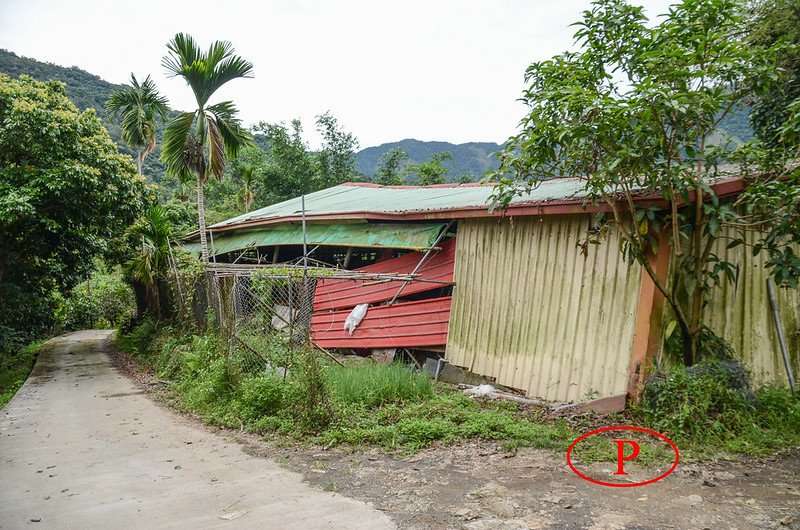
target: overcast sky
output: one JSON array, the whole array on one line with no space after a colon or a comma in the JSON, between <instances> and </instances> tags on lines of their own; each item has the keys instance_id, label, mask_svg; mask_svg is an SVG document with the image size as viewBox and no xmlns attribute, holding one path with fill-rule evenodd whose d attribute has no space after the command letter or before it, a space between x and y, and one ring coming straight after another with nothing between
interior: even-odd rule
<instances>
[{"instance_id":1,"label":"overcast sky","mask_svg":"<svg viewBox=\"0 0 800 530\"><path fill-rule=\"evenodd\" d=\"M589 0L386 1L278 0L249 1L93 0L0 0L0 46L17 54L65 66L77 66L114 83L126 82L131 72L141 77L150 73L175 109L191 109L193 100L183 80L166 78L161 62L167 41L179 31L193 35L204 48L214 39L230 39L238 53L255 64L255 78L230 82L211 100L233 99L237 104L245 124L301 119L313 143L314 116L329 110L349 132L356 134L362 148L407 138L453 142L484 141L502 142L513 133L525 109L517 100L523 88L523 71L532 61L544 59L571 47L574 28L569 27L589 5ZM641 0L651 18L664 11L670 0Z\"/></svg>"}]
</instances>

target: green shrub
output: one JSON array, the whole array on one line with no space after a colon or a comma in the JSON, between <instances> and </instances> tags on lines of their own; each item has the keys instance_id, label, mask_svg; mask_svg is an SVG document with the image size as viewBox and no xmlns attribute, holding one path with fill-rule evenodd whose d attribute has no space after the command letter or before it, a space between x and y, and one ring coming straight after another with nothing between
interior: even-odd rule
<instances>
[{"instance_id":1,"label":"green shrub","mask_svg":"<svg viewBox=\"0 0 800 530\"><path fill-rule=\"evenodd\" d=\"M134 316L136 311L135 299L131 287L124 282L119 274L94 274L89 280L78 285L72 289L58 312L64 330L69 331L90 328L99 328L106 329L119 326Z\"/></svg>"},{"instance_id":2,"label":"green shrub","mask_svg":"<svg viewBox=\"0 0 800 530\"><path fill-rule=\"evenodd\" d=\"M245 419L250 422L260 420L265 417L278 415L283 411L286 404L286 384L279 376L272 374L263 374L246 378L241 382L241 396L240 400L242 413Z\"/></svg>"},{"instance_id":3,"label":"green shrub","mask_svg":"<svg viewBox=\"0 0 800 530\"><path fill-rule=\"evenodd\" d=\"M299 353L292 364L289 391L292 413L300 429L307 432L319 432L329 425L334 419L334 413L329 401L329 397L323 372L323 365L318 352L310 350Z\"/></svg>"},{"instance_id":4,"label":"green shrub","mask_svg":"<svg viewBox=\"0 0 800 530\"><path fill-rule=\"evenodd\" d=\"M722 449L726 451L765 454L776 448L787 447L800 443L800 400L787 389L768 385L753 393L742 387L740 376L720 361L708 361L691 368L675 367L666 376L647 385L641 402L635 410L640 414L645 425L667 435L678 444L700 453Z\"/></svg>"},{"instance_id":5,"label":"green shrub","mask_svg":"<svg viewBox=\"0 0 800 530\"><path fill-rule=\"evenodd\" d=\"M337 402L343 404L361 404L367 406L376 406L387 403L425 398L432 394L432 381L427 375L418 373L400 363L390 364L368 364L352 367L330 367L326 373L326 381L333 399Z\"/></svg>"}]
</instances>

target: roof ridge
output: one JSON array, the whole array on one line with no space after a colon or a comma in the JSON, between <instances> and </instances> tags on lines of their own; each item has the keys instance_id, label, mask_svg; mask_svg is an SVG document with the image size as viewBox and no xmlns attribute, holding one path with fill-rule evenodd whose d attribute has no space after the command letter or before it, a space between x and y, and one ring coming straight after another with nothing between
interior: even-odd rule
<instances>
[{"instance_id":1,"label":"roof ridge","mask_svg":"<svg viewBox=\"0 0 800 530\"><path fill-rule=\"evenodd\" d=\"M482 183L484 182L466 183L451 183L427 185L383 185L372 182L346 182L339 185L342 186L346 186L372 188L399 189L432 189L449 188L472 187L495 187L498 183L492 182Z\"/></svg>"}]
</instances>

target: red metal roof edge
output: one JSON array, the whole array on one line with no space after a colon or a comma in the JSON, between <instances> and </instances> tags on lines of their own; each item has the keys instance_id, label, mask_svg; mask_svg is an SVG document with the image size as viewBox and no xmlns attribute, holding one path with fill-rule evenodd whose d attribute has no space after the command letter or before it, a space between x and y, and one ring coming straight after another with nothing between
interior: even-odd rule
<instances>
[{"instance_id":1,"label":"red metal roof edge","mask_svg":"<svg viewBox=\"0 0 800 530\"><path fill-rule=\"evenodd\" d=\"M458 207L450 209L424 210L408 210L394 213L363 210L329 214L306 214L306 220L348 220L357 219L381 221L455 219L459 218L550 215L606 212L612 209L606 204L590 204L582 199L558 199L547 201L516 203L509 205L505 211L489 212L487 205ZM257 219L212 229L215 233L248 227L302 221L302 215ZM744 180L740 177L732 177L711 185L719 197L725 197L741 192L745 187ZM662 197L654 195L634 197L635 202L666 207L666 202ZM384 186L372 183L346 183L346 185L357 185L367 187L380 187L397 188L394 186ZM466 185L453 185L443 184L430 187L457 187ZM402 188L419 188L415 186L398 186Z\"/></svg>"}]
</instances>

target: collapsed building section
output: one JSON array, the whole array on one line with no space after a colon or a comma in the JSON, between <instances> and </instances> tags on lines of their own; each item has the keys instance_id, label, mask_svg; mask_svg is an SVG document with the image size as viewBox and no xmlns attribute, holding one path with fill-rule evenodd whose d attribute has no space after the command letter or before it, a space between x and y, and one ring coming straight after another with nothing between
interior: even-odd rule
<instances>
[{"instance_id":1,"label":"collapsed building section","mask_svg":"<svg viewBox=\"0 0 800 530\"><path fill-rule=\"evenodd\" d=\"M537 188L514 197L506 209L494 212L488 208L495 186L482 184L415 187L350 182L246 214L209 227L211 268L235 275L237 270L271 270L277 275L288 268L314 269L314 282L298 282L282 308L268 309L275 327L306 326L304 337L321 347L360 351L416 349L443 354L448 361L534 397L563 402L602 398L619 410L641 379L642 367L663 356L663 300L639 265L629 265L618 250L618 236L612 226L603 244L579 246L597 216L608 210L608 205L588 203L582 178L564 178L542 182ZM714 249L739 267L735 282L718 290L708 302L707 324L714 326L734 348L756 382L773 381L786 385L787 377L765 288L768 271L763 257L753 257L742 247ZM784 329L799 329L800 294L783 289L777 294ZM741 178L733 175L709 183L721 200L732 200L744 188ZM668 235L650 263L665 278L669 268ZM789 337L792 367L800 365L800 334ZM634 200L648 206L666 207L662 198L643 193ZM198 253L197 234L190 234L184 247ZM303 293L307 302L300 312L297 293Z\"/></svg>"}]
</instances>

